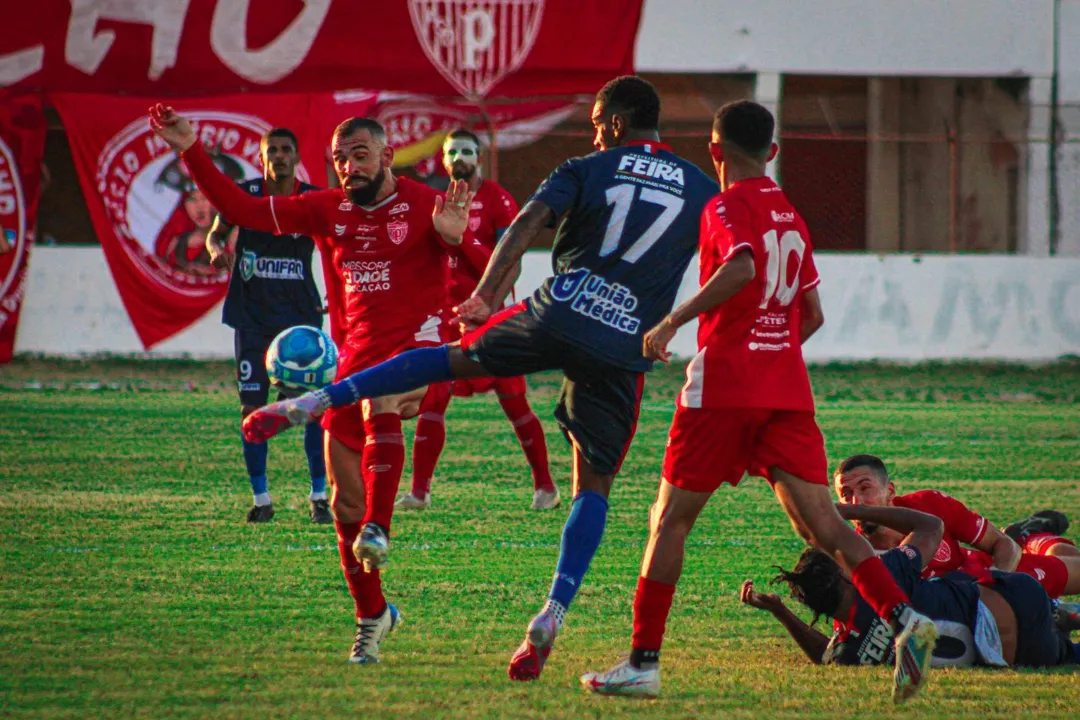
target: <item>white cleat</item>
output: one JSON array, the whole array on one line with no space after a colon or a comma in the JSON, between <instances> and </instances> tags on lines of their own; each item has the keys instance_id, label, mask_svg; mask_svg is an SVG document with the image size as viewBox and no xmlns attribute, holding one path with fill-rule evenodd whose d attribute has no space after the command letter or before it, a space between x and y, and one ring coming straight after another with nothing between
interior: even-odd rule
<instances>
[{"instance_id":1,"label":"white cleat","mask_svg":"<svg viewBox=\"0 0 1080 720\"><path fill-rule=\"evenodd\" d=\"M638 669L633 667L628 659L601 673L588 672L582 675L580 681L584 688L597 694L619 696L649 698L656 698L660 691L660 667Z\"/></svg>"},{"instance_id":2,"label":"white cleat","mask_svg":"<svg viewBox=\"0 0 1080 720\"><path fill-rule=\"evenodd\" d=\"M380 617L371 619L358 618L354 643L349 658L349 662L355 664L371 664L380 662L379 651L381 641L398 626L401 619L397 608L391 603L387 602L387 607Z\"/></svg>"},{"instance_id":3,"label":"white cleat","mask_svg":"<svg viewBox=\"0 0 1080 720\"><path fill-rule=\"evenodd\" d=\"M547 510L557 508L561 501L558 489L556 488L551 492L542 489L538 489L534 491L531 509L536 510Z\"/></svg>"},{"instance_id":4,"label":"white cleat","mask_svg":"<svg viewBox=\"0 0 1080 720\"><path fill-rule=\"evenodd\" d=\"M363 565L366 572L383 568L388 563L389 543L387 535L379 525L369 522L362 527L361 532L354 542L353 551L355 556Z\"/></svg>"},{"instance_id":5,"label":"white cleat","mask_svg":"<svg viewBox=\"0 0 1080 720\"><path fill-rule=\"evenodd\" d=\"M899 705L914 696L927 684L933 651L938 637L938 631L932 619L908 609L904 627L895 640L895 661L893 699Z\"/></svg>"},{"instance_id":6,"label":"white cleat","mask_svg":"<svg viewBox=\"0 0 1080 720\"><path fill-rule=\"evenodd\" d=\"M430 493L426 494L422 499L417 497L410 492L404 495L395 502L395 507L403 509L415 509L417 510L430 508L431 503L431 497Z\"/></svg>"}]
</instances>

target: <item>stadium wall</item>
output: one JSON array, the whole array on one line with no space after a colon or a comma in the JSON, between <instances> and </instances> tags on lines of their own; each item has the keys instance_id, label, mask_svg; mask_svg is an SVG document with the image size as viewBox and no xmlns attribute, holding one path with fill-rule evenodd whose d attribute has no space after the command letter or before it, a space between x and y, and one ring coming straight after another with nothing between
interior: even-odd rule
<instances>
[{"instance_id":1,"label":"stadium wall","mask_svg":"<svg viewBox=\"0 0 1080 720\"><path fill-rule=\"evenodd\" d=\"M815 361L852 360L996 359L1022 361L1049 361L1066 354L1080 355L1080 259L1055 259L992 255L882 255L822 253L817 259L826 324L804 349L808 359ZM67 356L100 353L143 353L100 249L36 247L33 256L15 351ZM156 347L149 356L223 358L232 356L232 332L221 324L218 306L191 327ZM529 295L551 272L548 252L528 253L517 289L519 297ZM682 329L671 348L683 359L694 354L696 323ZM697 288L697 269L691 266L679 292L680 302Z\"/></svg>"}]
</instances>

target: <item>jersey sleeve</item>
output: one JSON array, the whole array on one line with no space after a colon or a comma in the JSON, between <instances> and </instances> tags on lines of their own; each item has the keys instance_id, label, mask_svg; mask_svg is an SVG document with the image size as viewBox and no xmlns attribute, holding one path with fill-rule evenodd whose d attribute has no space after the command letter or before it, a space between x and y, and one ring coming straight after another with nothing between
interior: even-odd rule
<instances>
[{"instance_id":1,"label":"jersey sleeve","mask_svg":"<svg viewBox=\"0 0 1080 720\"><path fill-rule=\"evenodd\" d=\"M574 158L565 162L544 180L530 199L537 201L545 205L553 211L554 217L549 227L553 227L556 223L577 201L583 187L586 173L585 162L583 158Z\"/></svg>"},{"instance_id":2,"label":"jersey sleeve","mask_svg":"<svg viewBox=\"0 0 1080 720\"><path fill-rule=\"evenodd\" d=\"M712 211L716 216L709 221L710 232L709 243L713 246L718 258L722 262L729 262L737 253L746 250L759 257L763 252L760 238L756 238L753 229L752 214L749 207L737 198L726 198L720 197L714 206L707 206L706 212Z\"/></svg>"},{"instance_id":3,"label":"jersey sleeve","mask_svg":"<svg viewBox=\"0 0 1080 720\"><path fill-rule=\"evenodd\" d=\"M880 556L882 561L901 589L910 596L920 580L923 566L920 550L911 545L902 545L894 549L887 551Z\"/></svg>"},{"instance_id":4,"label":"jersey sleeve","mask_svg":"<svg viewBox=\"0 0 1080 720\"><path fill-rule=\"evenodd\" d=\"M197 143L183 153L183 157L193 178L213 206L232 224L258 231L277 234L329 235L324 218L327 214L318 211L318 200L321 195L335 195L332 191L291 196L252 197L219 170L201 144Z\"/></svg>"},{"instance_id":5,"label":"jersey sleeve","mask_svg":"<svg viewBox=\"0 0 1080 720\"><path fill-rule=\"evenodd\" d=\"M482 273L486 268L493 251L493 249L487 246L472 232L467 230L462 239L461 243L456 249L466 260L473 268Z\"/></svg>"},{"instance_id":6,"label":"jersey sleeve","mask_svg":"<svg viewBox=\"0 0 1080 720\"><path fill-rule=\"evenodd\" d=\"M508 191L500 188L501 191L497 200L494 204L492 211L493 224L496 230L495 242L499 241L502 232L512 223L519 210L518 205Z\"/></svg>"},{"instance_id":7,"label":"jersey sleeve","mask_svg":"<svg viewBox=\"0 0 1080 720\"><path fill-rule=\"evenodd\" d=\"M923 502L926 511L940 518L944 524L945 530L953 536L957 541L969 545L974 545L981 541L985 534L989 522L983 517L967 508L962 502L946 494L936 491L928 490L916 493Z\"/></svg>"},{"instance_id":8,"label":"jersey sleeve","mask_svg":"<svg viewBox=\"0 0 1080 720\"><path fill-rule=\"evenodd\" d=\"M814 254L811 247L806 253L800 268L799 277L800 287L803 292L813 289L820 284L820 280L814 259Z\"/></svg>"}]
</instances>

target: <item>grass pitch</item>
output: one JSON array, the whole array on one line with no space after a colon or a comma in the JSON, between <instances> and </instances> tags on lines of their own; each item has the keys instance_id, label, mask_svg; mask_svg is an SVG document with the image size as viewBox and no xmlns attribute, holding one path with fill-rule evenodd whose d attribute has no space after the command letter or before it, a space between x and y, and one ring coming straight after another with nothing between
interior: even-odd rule
<instances>
[{"instance_id":1,"label":"grass pitch","mask_svg":"<svg viewBox=\"0 0 1080 720\"><path fill-rule=\"evenodd\" d=\"M1062 672L936 671L927 694L898 711L889 703L890 670L812 667L769 615L739 605L735 592L745 577L765 585L773 564L791 565L802 548L762 479L718 491L693 532L664 650L662 698L646 702L586 696L577 685L581 671L606 668L628 650L630 605L680 370L655 372L647 384L638 434L612 497L607 534L541 681L527 685L507 681L506 664L549 585L567 506L546 514L528 511L532 485L517 442L493 398L456 399L450 408L447 445L428 512L397 513L385 589L406 621L383 645L383 664L359 669L344 662L352 637L351 601L341 576L332 528L312 525L306 518L306 465L298 432L271 442L269 469L277 516L269 526L243 523L250 498L240 452L231 365L225 363L105 361L63 362L21 357L0 371L0 717L252 717L877 717L1076 717L1080 710L1080 676ZM886 459L902 492L931 486L951 493L1002 526L1038 508L1055 507L1080 523L1080 366L1066 364L1035 369L1006 366L828 366L811 371L832 464L854 452L875 452ZM530 379L531 399L547 430L554 475L566 493L570 454L550 418L559 385L554 374Z\"/></svg>"}]
</instances>

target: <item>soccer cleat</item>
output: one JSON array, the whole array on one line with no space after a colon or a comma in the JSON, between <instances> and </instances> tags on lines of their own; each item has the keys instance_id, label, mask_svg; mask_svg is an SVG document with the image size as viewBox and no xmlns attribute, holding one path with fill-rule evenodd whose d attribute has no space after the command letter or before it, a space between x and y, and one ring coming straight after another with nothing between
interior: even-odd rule
<instances>
[{"instance_id":1,"label":"soccer cleat","mask_svg":"<svg viewBox=\"0 0 1080 720\"><path fill-rule=\"evenodd\" d=\"M327 499L314 499L309 500L310 506L310 517L313 523L320 524L333 524L333 517Z\"/></svg>"},{"instance_id":2,"label":"soccer cleat","mask_svg":"<svg viewBox=\"0 0 1080 720\"><path fill-rule=\"evenodd\" d=\"M355 664L371 664L380 662L379 650L381 641L401 623L400 613L392 603L387 602L387 607L379 617L366 619L358 618L353 646L349 658L349 662Z\"/></svg>"},{"instance_id":3,"label":"soccer cleat","mask_svg":"<svg viewBox=\"0 0 1080 720\"><path fill-rule=\"evenodd\" d=\"M395 507L403 509L425 509L431 506L431 498L430 493L425 495L422 499L417 497L410 492L404 495L395 502Z\"/></svg>"},{"instance_id":4,"label":"soccer cleat","mask_svg":"<svg viewBox=\"0 0 1080 720\"><path fill-rule=\"evenodd\" d=\"M1069 527L1068 517L1063 513L1052 510L1043 510L1035 513L1023 520L1009 525L1004 529L1004 533L1022 546L1029 536L1036 533L1048 533L1062 537Z\"/></svg>"},{"instance_id":5,"label":"soccer cleat","mask_svg":"<svg viewBox=\"0 0 1080 720\"><path fill-rule=\"evenodd\" d=\"M326 410L320 398L316 393L307 393L296 398L286 399L261 407L247 416L242 422L242 432L246 441L254 443L264 443L270 438L293 426L309 424Z\"/></svg>"},{"instance_id":6,"label":"soccer cleat","mask_svg":"<svg viewBox=\"0 0 1080 720\"><path fill-rule=\"evenodd\" d=\"M1080 630L1080 604L1056 601L1052 601L1054 621L1059 629L1064 633L1068 634L1075 630Z\"/></svg>"},{"instance_id":7,"label":"soccer cleat","mask_svg":"<svg viewBox=\"0 0 1080 720\"><path fill-rule=\"evenodd\" d=\"M363 525L361 532L353 544L353 551L355 556L364 566L366 572L383 568L388 561L389 541L385 531L379 525L370 522Z\"/></svg>"},{"instance_id":8,"label":"soccer cleat","mask_svg":"<svg viewBox=\"0 0 1080 720\"><path fill-rule=\"evenodd\" d=\"M534 491L531 509L536 510L545 510L557 508L561 501L557 486L551 492L540 488Z\"/></svg>"},{"instance_id":9,"label":"soccer cleat","mask_svg":"<svg viewBox=\"0 0 1080 720\"><path fill-rule=\"evenodd\" d=\"M247 515L247 523L263 523L268 522L274 517L274 510L272 505L253 505Z\"/></svg>"},{"instance_id":10,"label":"soccer cleat","mask_svg":"<svg viewBox=\"0 0 1080 720\"><path fill-rule=\"evenodd\" d=\"M658 697L660 690L660 670L658 665L652 668L634 668L627 658L605 672L598 673L590 672L581 675L580 680L583 687L592 692L605 695L652 698Z\"/></svg>"},{"instance_id":11,"label":"soccer cleat","mask_svg":"<svg viewBox=\"0 0 1080 720\"><path fill-rule=\"evenodd\" d=\"M895 640L895 661L893 699L895 703L900 704L911 698L927 684L933 651L938 637L938 630L931 619L908 609L906 622Z\"/></svg>"},{"instance_id":12,"label":"soccer cleat","mask_svg":"<svg viewBox=\"0 0 1080 720\"><path fill-rule=\"evenodd\" d=\"M512 657L508 669L508 675L512 680L529 681L538 679L552 650L557 630L555 619L548 611L541 611L529 624L525 638Z\"/></svg>"}]
</instances>

